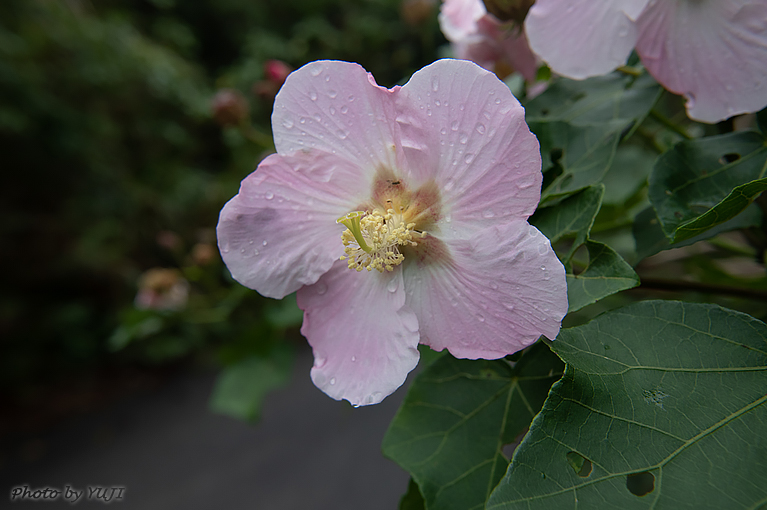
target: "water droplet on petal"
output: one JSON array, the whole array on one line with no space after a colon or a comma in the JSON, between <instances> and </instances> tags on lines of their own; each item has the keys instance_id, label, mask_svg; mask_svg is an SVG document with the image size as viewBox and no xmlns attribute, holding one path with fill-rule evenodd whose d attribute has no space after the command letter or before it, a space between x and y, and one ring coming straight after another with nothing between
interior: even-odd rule
<instances>
[{"instance_id":1,"label":"water droplet on petal","mask_svg":"<svg viewBox=\"0 0 767 510\"><path fill-rule=\"evenodd\" d=\"M268 245L268 241L264 240L262 243L263 246L267 246Z\"/></svg>"},{"instance_id":2,"label":"water droplet on petal","mask_svg":"<svg viewBox=\"0 0 767 510\"><path fill-rule=\"evenodd\" d=\"M327 286L324 282L319 282L315 284L316 288L316 293L319 295L324 295L327 291Z\"/></svg>"},{"instance_id":3,"label":"water droplet on petal","mask_svg":"<svg viewBox=\"0 0 767 510\"><path fill-rule=\"evenodd\" d=\"M314 367L320 369L321 368L326 364L326 360L324 357L318 356L315 358Z\"/></svg>"},{"instance_id":4,"label":"water droplet on petal","mask_svg":"<svg viewBox=\"0 0 767 510\"><path fill-rule=\"evenodd\" d=\"M471 164L474 158L474 155L470 153L469 153L465 155L464 160L466 164Z\"/></svg>"},{"instance_id":5,"label":"water droplet on petal","mask_svg":"<svg viewBox=\"0 0 767 510\"><path fill-rule=\"evenodd\" d=\"M332 377L334 378L331 378L329 382L330 382L330 385L335 385L336 381L336 378Z\"/></svg>"},{"instance_id":6,"label":"water droplet on petal","mask_svg":"<svg viewBox=\"0 0 767 510\"><path fill-rule=\"evenodd\" d=\"M346 139L349 133L344 130L340 130L337 132L337 136L342 140Z\"/></svg>"},{"instance_id":7,"label":"water droplet on petal","mask_svg":"<svg viewBox=\"0 0 767 510\"><path fill-rule=\"evenodd\" d=\"M315 121L320 122L321 122L322 119L320 115L319 114L315 114L313 117Z\"/></svg>"},{"instance_id":8,"label":"water droplet on petal","mask_svg":"<svg viewBox=\"0 0 767 510\"><path fill-rule=\"evenodd\" d=\"M342 106L340 110L341 114L346 114L348 112L348 108L345 104L344 106Z\"/></svg>"},{"instance_id":9,"label":"water droplet on petal","mask_svg":"<svg viewBox=\"0 0 767 510\"><path fill-rule=\"evenodd\" d=\"M478 133L482 135L483 134L485 133L486 129L485 125L481 123L478 123L475 128Z\"/></svg>"},{"instance_id":10,"label":"water droplet on petal","mask_svg":"<svg viewBox=\"0 0 767 510\"><path fill-rule=\"evenodd\" d=\"M352 362L356 362L356 356L352 356L351 359Z\"/></svg>"},{"instance_id":11,"label":"water droplet on petal","mask_svg":"<svg viewBox=\"0 0 767 510\"><path fill-rule=\"evenodd\" d=\"M435 100L434 102L435 106L439 107L440 105L441 107L441 103L440 100Z\"/></svg>"},{"instance_id":12,"label":"water droplet on petal","mask_svg":"<svg viewBox=\"0 0 767 510\"><path fill-rule=\"evenodd\" d=\"M457 131L459 127L459 122L457 121L453 121L451 124L451 130L453 131Z\"/></svg>"},{"instance_id":13,"label":"water droplet on petal","mask_svg":"<svg viewBox=\"0 0 767 510\"><path fill-rule=\"evenodd\" d=\"M501 99L500 98L496 98L495 100L495 104L499 104L501 103Z\"/></svg>"},{"instance_id":14,"label":"water droplet on petal","mask_svg":"<svg viewBox=\"0 0 767 510\"><path fill-rule=\"evenodd\" d=\"M481 314L477 314L477 318L480 322L484 322L485 321L485 317Z\"/></svg>"},{"instance_id":15,"label":"water droplet on petal","mask_svg":"<svg viewBox=\"0 0 767 510\"><path fill-rule=\"evenodd\" d=\"M265 199L270 200L274 198L274 196L272 192L268 191L264 194Z\"/></svg>"},{"instance_id":16,"label":"water droplet on petal","mask_svg":"<svg viewBox=\"0 0 767 510\"><path fill-rule=\"evenodd\" d=\"M355 98L354 95L349 95L348 97L348 101L351 102L353 102Z\"/></svg>"},{"instance_id":17,"label":"water droplet on petal","mask_svg":"<svg viewBox=\"0 0 767 510\"><path fill-rule=\"evenodd\" d=\"M336 111L336 109L335 108L331 106L329 109L329 111L331 115L335 115Z\"/></svg>"},{"instance_id":18,"label":"water droplet on petal","mask_svg":"<svg viewBox=\"0 0 767 510\"><path fill-rule=\"evenodd\" d=\"M485 218L492 218L494 217L494 213L492 210L488 209L484 211L483 210L482 216Z\"/></svg>"},{"instance_id":19,"label":"water droplet on petal","mask_svg":"<svg viewBox=\"0 0 767 510\"><path fill-rule=\"evenodd\" d=\"M432 88L433 92L437 92L439 88L439 80L438 76L434 76L432 79L432 84L431 82Z\"/></svg>"},{"instance_id":20,"label":"water droplet on petal","mask_svg":"<svg viewBox=\"0 0 767 510\"><path fill-rule=\"evenodd\" d=\"M323 71L323 67L320 63L309 68L310 74L315 77L319 76L322 72Z\"/></svg>"},{"instance_id":21,"label":"water droplet on petal","mask_svg":"<svg viewBox=\"0 0 767 510\"><path fill-rule=\"evenodd\" d=\"M314 91L310 91L309 96L312 101L316 101L318 97L317 93Z\"/></svg>"},{"instance_id":22,"label":"water droplet on petal","mask_svg":"<svg viewBox=\"0 0 767 510\"><path fill-rule=\"evenodd\" d=\"M304 117L300 117L299 122L301 124L305 124L307 119Z\"/></svg>"},{"instance_id":23,"label":"water droplet on petal","mask_svg":"<svg viewBox=\"0 0 767 510\"><path fill-rule=\"evenodd\" d=\"M387 290L392 293L396 292L398 288L398 283L396 279L392 278L388 283L387 286Z\"/></svg>"},{"instance_id":24,"label":"water droplet on petal","mask_svg":"<svg viewBox=\"0 0 767 510\"><path fill-rule=\"evenodd\" d=\"M462 144L466 144L468 140L468 136L467 133L461 133L459 137L459 142Z\"/></svg>"},{"instance_id":25,"label":"water droplet on petal","mask_svg":"<svg viewBox=\"0 0 767 510\"><path fill-rule=\"evenodd\" d=\"M328 92L328 96L332 99L336 98L338 93L337 92L336 90L331 90Z\"/></svg>"},{"instance_id":26,"label":"water droplet on petal","mask_svg":"<svg viewBox=\"0 0 767 510\"><path fill-rule=\"evenodd\" d=\"M282 125L287 129L291 129L294 125L293 121L289 118L285 118L284 120L283 118Z\"/></svg>"}]
</instances>

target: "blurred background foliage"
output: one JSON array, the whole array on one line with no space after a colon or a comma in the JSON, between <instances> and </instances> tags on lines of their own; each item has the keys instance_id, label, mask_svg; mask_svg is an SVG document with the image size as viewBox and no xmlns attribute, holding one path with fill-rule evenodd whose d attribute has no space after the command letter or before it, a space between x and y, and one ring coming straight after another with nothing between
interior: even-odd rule
<instances>
[{"instance_id":1,"label":"blurred background foliage","mask_svg":"<svg viewBox=\"0 0 767 510\"><path fill-rule=\"evenodd\" d=\"M268 61L279 58L283 71L323 57L359 62L389 87L431 61L444 41L436 23L436 3L393 0L98 0L6 0L0 3L0 145L4 181L0 189L0 263L4 269L0 296L0 393L13 404L33 404L45 398L47 389L72 376L127 366L153 366L181 359L212 360L231 368L214 399L214 409L255 418L257 393L237 400L226 387L252 387L247 368L272 359L276 368L263 384L263 391L285 379L289 366L285 337L297 337L301 317L294 300L270 301L234 283L219 258L214 231L220 207L236 193L239 183L272 147L269 119L278 78L269 75ZM234 112L211 109L218 89L228 89L235 99Z\"/></svg>"}]
</instances>

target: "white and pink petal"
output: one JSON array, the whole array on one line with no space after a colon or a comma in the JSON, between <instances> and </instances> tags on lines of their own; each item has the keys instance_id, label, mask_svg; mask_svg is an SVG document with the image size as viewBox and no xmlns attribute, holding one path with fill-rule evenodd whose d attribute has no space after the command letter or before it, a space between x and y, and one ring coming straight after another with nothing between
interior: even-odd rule
<instances>
[{"instance_id":1,"label":"white and pink petal","mask_svg":"<svg viewBox=\"0 0 767 510\"><path fill-rule=\"evenodd\" d=\"M297 294L298 306L305 311L301 331L313 349L315 361L311 373L312 380L318 388L336 400L346 399L355 406L379 403L403 384L409 372L417 365L419 358L417 347L419 342L418 321L414 313L405 306L405 295L401 270L383 273L351 270L340 260L315 284L301 289Z\"/></svg>"},{"instance_id":2,"label":"white and pink petal","mask_svg":"<svg viewBox=\"0 0 767 510\"><path fill-rule=\"evenodd\" d=\"M434 179L442 195L443 214L450 224L449 228L461 231L471 231L503 219L529 217L536 208L540 197L541 175L541 162L538 142L525 123L524 110L507 86L492 73L471 62L455 60L440 60L416 72L397 94L399 120L410 172L418 182Z\"/></svg>"},{"instance_id":3,"label":"white and pink petal","mask_svg":"<svg viewBox=\"0 0 767 510\"><path fill-rule=\"evenodd\" d=\"M303 286L315 283L343 253L341 238L342 228L336 224L336 219L354 209L365 199L369 189L358 168L344 160L323 152L300 152L292 156L271 155L264 160L255 171L243 180L238 194L229 201L221 211L217 228L218 243L223 259L235 280L267 297L282 298Z\"/></svg>"},{"instance_id":4,"label":"white and pink petal","mask_svg":"<svg viewBox=\"0 0 767 510\"><path fill-rule=\"evenodd\" d=\"M556 73L574 79L579 79L606 74L625 63L637 40L638 32L635 21L650 0L537 0L528 13L525 23L525 28L531 49Z\"/></svg>"},{"instance_id":5,"label":"white and pink petal","mask_svg":"<svg viewBox=\"0 0 767 510\"><path fill-rule=\"evenodd\" d=\"M564 268L554 253L547 238L524 220L503 222L479 231L467 240L453 240L445 243L452 260L429 263L411 262L404 269L407 304L419 318L421 341L438 351L447 348L455 357L475 359L496 359L520 350L533 343L542 335L553 340L558 334L562 320L567 311L566 280Z\"/></svg>"},{"instance_id":6,"label":"white and pink petal","mask_svg":"<svg viewBox=\"0 0 767 510\"><path fill-rule=\"evenodd\" d=\"M394 91L377 85L372 75L358 64L338 61L318 61L309 63L290 74L276 97L272 117L272 126L277 153L288 154L305 149L316 149L334 154L369 170L371 174L381 165L389 167L398 166L398 158L401 152L393 98Z\"/></svg>"},{"instance_id":7,"label":"white and pink petal","mask_svg":"<svg viewBox=\"0 0 767 510\"><path fill-rule=\"evenodd\" d=\"M717 122L741 113L755 112L767 106L767 3L744 0L718 0L714 2L667 0L651 3L638 19L639 37L636 49L648 71L668 90L685 96L688 115L693 119L704 122Z\"/></svg>"}]
</instances>

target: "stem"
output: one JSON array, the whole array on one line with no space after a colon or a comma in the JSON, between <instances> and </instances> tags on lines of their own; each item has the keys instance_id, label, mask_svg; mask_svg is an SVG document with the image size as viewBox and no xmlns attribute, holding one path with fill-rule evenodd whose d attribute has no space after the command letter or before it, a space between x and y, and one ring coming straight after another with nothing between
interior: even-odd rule
<instances>
[{"instance_id":1,"label":"stem","mask_svg":"<svg viewBox=\"0 0 767 510\"><path fill-rule=\"evenodd\" d=\"M649 112L651 117L672 131L678 134L684 138L688 140L692 140L694 138L688 134L683 128L677 125L665 116L653 108Z\"/></svg>"},{"instance_id":2,"label":"stem","mask_svg":"<svg viewBox=\"0 0 767 510\"><path fill-rule=\"evenodd\" d=\"M636 289L673 291L678 292L689 291L714 294L730 295L743 298L764 300L767 301L767 291L763 291L754 289L696 282L681 280L671 280L640 277L641 283Z\"/></svg>"},{"instance_id":3,"label":"stem","mask_svg":"<svg viewBox=\"0 0 767 510\"><path fill-rule=\"evenodd\" d=\"M617 68L617 72L618 71L630 76L637 77L641 76L643 74L643 70L640 68L625 65Z\"/></svg>"}]
</instances>

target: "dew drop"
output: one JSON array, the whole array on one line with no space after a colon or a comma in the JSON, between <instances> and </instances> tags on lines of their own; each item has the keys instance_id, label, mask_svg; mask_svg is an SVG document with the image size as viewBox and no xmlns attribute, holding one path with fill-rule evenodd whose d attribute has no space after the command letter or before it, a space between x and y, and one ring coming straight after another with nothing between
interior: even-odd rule
<instances>
[{"instance_id":1,"label":"dew drop","mask_svg":"<svg viewBox=\"0 0 767 510\"><path fill-rule=\"evenodd\" d=\"M319 369L323 367L326 363L326 358L319 356L315 358L314 367Z\"/></svg>"},{"instance_id":2,"label":"dew drop","mask_svg":"<svg viewBox=\"0 0 767 510\"><path fill-rule=\"evenodd\" d=\"M487 218L492 218L495 216L493 211L489 209L488 209L484 211L483 210L482 217Z\"/></svg>"},{"instance_id":3,"label":"dew drop","mask_svg":"<svg viewBox=\"0 0 767 510\"><path fill-rule=\"evenodd\" d=\"M392 293L396 292L398 287L397 281L396 279L392 279L388 282L387 286L387 290Z\"/></svg>"},{"instance_id":4,"label":"dew drop","mask_svg":"<svg viewBox=\"0 0 767 510\"><path fill-rule=\"evenodd\" d=\"M335 385L336 381L336 378L332 377L334 378L331 378L329 382L330 382L330 385Z\"/></svg>"},{"instance_id":5,"label":"dew drop","mask_svg":"<svg viewBox=\"0 0 767 510\"><path fill-rule=\"evenodd\" d=\"M285 118L282 122L282 125L287 129L291 129L294 125L293 121L289 118Z\"/></svg>"},{"instance_id":6,"label":"dew drop","mask_svg":"<svg viewBox=\"0 0 767 510\"><path fill-rule=\"evenodd\" d=\"M323 69L322 65L317 64L319 65L312 66L310 69L310 74L315 77L319 76L322 73Z\"/></svg>"},{"instance_id":7,"label":"dew drop","mask_svg":"<svg viewBox=\"0 0 767 510\"><path fill-rule=\"evenodd\" d=\"M479 321L480 322L485 322L485 318L482 314L478 314L477 317L477 318Z\"/></svg>"},{"instance_id":8,"label":"dew drop","mask_svg":"<svg viewBox=\"0 0 767 510\"><path fill-rule=\"evenodd\" d=\"M254 256L260 255L258 254L260 253L258 249L254 249L253 252Z\"/></svg>"},{"instance_id":9,"label":"dew drop","mask_svg":"<svg viewBox=\"0 0 767 510\"><path fill-rule=\"evenodd\" d=\"M264 196L266 200L272 200L274 197L273 193L269 191L267 191Z\"/></svg>"},{"instance_id":10,"label":"dew drop","mask_svg":"<svg viewBox=\"0 0 767 510\"><path fill-rule=\"evenodd\" d=\"M475 128L477 132L481 135L485 133L486 129L485 125L481 123L478 123Z\"/></svg>"},{"instance_id":11,"label":"dew drop","mask_svg":"<svg viewBox=\"0 0 767 510\"><path fill-rule=\"evenodd\" d=\"M355 98L354 95L349 95L348 98L347 98L349 102L353 102Z\"/></svg>"},{"instance_id":12,"label":"dew drop","mask_svg":"<svg viewBox=\"0 0 767 510\"><path fill-rule=\"evenodd\" d=\"M319 295L324 295L327 291L327 286L325 283L319 282L315 284L316 286L316 293Z\"/></svg>"},{"instance_id":13,"label":"dew drop","mask_svg":"<svg viewBox=\"0 0 767 510\"><path fill-rule=\"evenodd\" d=\"M506 309L510 311L514 310L514 305L510 303L505 303L504 305Z\"/></svg>"},{"instance_id":14,"label":"dew drop","mask_svg":"<svg viewBox=\"0 0 767 510\"><path fill-rule=\"evenodd\" d=\"M315 91L311 91L309 94L309 96L312 101L316 101L318 97L317 93Z\"/></svg>"},{"instance_id":15,"label":"dew drop","mask_svg":"<svg viewBox=\"0 0 767 510\"><path fill-rule=\"evenodd\" d=\"M304 117L300 117L299 122L301 124L305 124L307 119Z\"/></svg>"},{"instance_id":16,"label":"dew drop","mask_svg":"<svg viewBox=\"0 0 767 510\"><path fill-rule=\"evenodd\" d=\"M465 155L464 160L466 164L471 164L474 159L474 155L470 153L469 153Z\"/></svg>"},{"instance_id":17,"label":"dew drop","mask_svg":"<svg viewBox=\"0 0 767 510\"><path fill-rule=\"evenodd\" d=\"M459 127L459 122L457 121L453 121L451 124L451 130L453 131L457 131Z\"/></svg>"},{"instance_id":18,"label":"dew drop","mask_svg":"<svg viewBox=\"0 0 767 510\"><path fill-rule=\"evenodd\" d=\"M436 76L435 75L432 79L432 84L431 82L432 88L433 92L437 92L439 88L439 78Z\"/></svg>"},{"instance_id":19,"label":"dew drop","mask_svg":"<svg viewBox=\"0 0 767 510\"><path fill-rule=\"evenodd\" d=\"M352 362L356 362L356 356L352 356L351 359Z\"/></svg>"},{"instance_id":20,"label":"dew drop","mask_svg":"<svg viewBox=\"0 0 767 510\"><path fill-rule=\"evenodd\" d=\"M243 254L247 251L246 250L245 248L241 248L240 253Z\"/></svg>"},{"instance_id":21,"label":"dew drop","mask_svg":"<svg viewBox=\"0 0 767 510\"><path fill-rule=\"evenodd\" d=\"M336 98L338 93L337 92L336 90L331 90L328 92L328 96L332 99L334 99Z\"/></svg>"},{"instance_id":22,"label":"dew drop","mask_svg":"<svg viewBox=\"0 0 767 510\"><path fill-rule=\"evenodd\" d=\"M313 117L314 120L318 122L321 122L322 119L320 115L319 114L315 114Z\"/></svg>"},{"instance_id":23,"label":"dew drop","mask_svg":"<svg viewBox=\"0 0 767 510\"><path fill-rule=\"evenodd\" d=\"M331 78L330 75L327 75L325 78L325 82L329 82Z\"/></svg>"},{"instance_id":24,"label":"dew drop","mask_svg":"<svg viewBox=\"0 0 767 510\"><path fill-rule=\"evenodd\" d=\"M459 137L459 142L462 144L466 144L468 140L468 135L465 133L461 133Z\"/></svg>"},{"instance_id":25,"label":"dew drop","mask_svg":"<svg viewBox=\"0 0 767 510\"><path fill-rule=\"evenodd\" d=\"M336 109L335 108L331 106L329 109L329 111L331 115L335 115L336 111Z\"/></svg>"},{"instance_id":26,"label":"dew drop","mask_svg":"<svg viewBox=\"0 0 767 510\"><path fill-rule=\"evenodd\" d=\"M337 136L342 140L346 139L349 133L343 130L339 130L337 133Z\"/></svg>"},{"instance_id":27,"label":"dew drop","mask_svg":"<svg viewBox=\"0 0 767 510\"><path fill-rule=\"evenodd\" d=\"M348 111L348 107L345 105L341 107L340 112L342 114L346 114Z\"/></svg>"},{"instance_id":28,"label":"dew drop","mask_svg":"<svg viewBox=\"0 0 767 510\"><path fill-rule=\"evenodd\" d=\"M540 268L540 269L545 271L546 268L545 265L541 265Z\"/></svg>"},{"instance_id":29,"label":"dew drop","mask_svg":"<svg viewBox=\"0 0 767 510\"><path fill-rule=\"evenodd\" d=\"M267 246L268 245L268 241L264 240L262 243L263 246Z\"/></svg>"},{"instance_id":30,"label":"dew drop","mask_svg":"<svg viewBox=\"0 0 767 510\"><path fill-rule=\"evenodd\" d=\"M500 98L496 98L495 100L495 104L499 104L501 103L501 99Z\"/></svg>"},{"instance_id":31,"label":"dew drop","mask_svg":"<svg viewBox=\"0 0 767 510\"><path fill-rule=\"evenodd\" d=\"M441 107L441 103L440 100L435 100L434 102L435 106L439 107L440 105Z\"/></svg>"}]
</instances>

